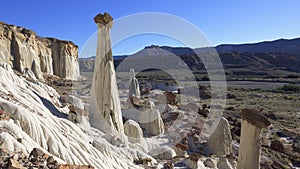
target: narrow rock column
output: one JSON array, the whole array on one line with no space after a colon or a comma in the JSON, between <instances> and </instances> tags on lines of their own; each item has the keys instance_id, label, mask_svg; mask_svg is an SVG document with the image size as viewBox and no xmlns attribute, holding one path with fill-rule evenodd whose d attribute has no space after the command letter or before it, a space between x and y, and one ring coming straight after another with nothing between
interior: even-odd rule
<instances>
[{"instance_id":1,"label":"narrow rock column","mask_svg":"<svg viewBox=\"0 0 300 169\"><path fill-rule=\"evenodd\" d=\"M140 91L140 89L138 81L135 76L135 72L134 69L130 69L130 77L129 92L129 99L132 99L132 97L136 97L139 98L141 96Z\"/></svg>"},{"instance_id":2,"label":"narrow rock column","mask_svg":"<svg viewBox=\"0 0 300 169\"><path fill-rule=\"evenodd\" d=\"M110 30L112 26L112 18L109 14L106 13L102 14L98 14L94 19L98 27L98 40L96 57L92 90L92 96L90 112L90 121L92 126L102 131L107 134L112 133L119 133L124 134L123 124L119 96L116 79L116 73L114 67L112 53L111 49L110 34Z\"/></svg>"},{"instance_id":3,"label":"narrow rock column","mask_svg":"<svg viewBox=\"0 0 300 169\"><path fill-rule=\"evenodd\" d=\"M251 109L243 109L241 113L242 122L241 131L240 147L239 152L238 165L238 169L259 169L260 167L260 146L261 148L260 137L261 129L266 128L271 124L266 117L265 117L259 112L255 110Z\"/></svg>"},{"instance_id":4,"label":"narrow rock column","mask_svg":"<svg viewBox=\"0 0 300 169\"><path fill-rule=\"evenodd\" d=\"M226 157L226 156L231 154L232 152L232 139L231 135L229 122L223 117L221 117L220 121L217 127L209 138L208 140L208 144L213 153L217 155L220 158Z\"/></svg>"}]
</instances>

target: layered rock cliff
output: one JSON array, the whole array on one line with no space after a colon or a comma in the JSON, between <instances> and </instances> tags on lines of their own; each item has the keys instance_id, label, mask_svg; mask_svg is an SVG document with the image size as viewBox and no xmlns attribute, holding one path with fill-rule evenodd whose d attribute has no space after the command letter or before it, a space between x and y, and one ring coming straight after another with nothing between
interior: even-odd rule
<instances>
[{"instance_id":1,"label":"layered rock cliff","mask_svg":"<svg viewBox=\"0 0 300 169\"><path fill-rule=\"evenodd\" d=\"M16 70L23 72L27 68L32 70L37 78L42 79L43 77L43 73L52 75L56 75L60 77L68 79L73 80L77 79L80 75L78 59L78 47L72 42L68 41L64 41L52 38L45 38L37 36L34 32L25 28L20 27L0 22L0 62L5 62L9 64Z\"/></svg>"}]
</instances>

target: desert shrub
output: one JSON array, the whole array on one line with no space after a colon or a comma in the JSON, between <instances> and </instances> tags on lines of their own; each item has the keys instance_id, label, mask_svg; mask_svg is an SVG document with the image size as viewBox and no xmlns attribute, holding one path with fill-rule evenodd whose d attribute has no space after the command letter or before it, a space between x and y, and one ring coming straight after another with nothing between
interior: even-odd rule
<instances>
[{"instance_id":1,"label":"desert shrub","mask_svg":"<svg viewBox=\"0 0 300 169\"><path fill-rule=\"evenodd\" d=\"M292 75L287 75L286 78L300 78L300 76L299 75L291 74Z\"/></svg>"},{"instance_id":2,"label":"desert shrub","mask_svg":"<svg viewBox=\"0 0 300 169\"><path fill-rule=\"evenodd\" d=\"M284 85L284 86L277 89L277 91L287 93L300 93L300 86L299 85L291 84L288 84Z\"/></svg>"}]
</instances>

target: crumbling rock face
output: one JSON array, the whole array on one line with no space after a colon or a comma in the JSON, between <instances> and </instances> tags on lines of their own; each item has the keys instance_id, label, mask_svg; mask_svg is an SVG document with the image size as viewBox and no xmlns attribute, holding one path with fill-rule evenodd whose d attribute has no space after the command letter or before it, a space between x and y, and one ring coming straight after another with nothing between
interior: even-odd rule
<instances>
[{"instance_id":1,"label":"crumbling rock face","mask_svg":"<svg viewBox=\"0 0 300 169\"><path fill-rule=\"evenodd\" d=\"M78 48L75 44L71 42L58 40L53 38L43 38L38 36L32 31L27 29L4 23L0 22L0 62L4 62L9 64L15 69L22 72L27 68L32 70L37 78L40 79L42 78L42 73L53 75L72 80L79 78L80 74L79 70L78 53Z\"/></svg>"}]
</instances>

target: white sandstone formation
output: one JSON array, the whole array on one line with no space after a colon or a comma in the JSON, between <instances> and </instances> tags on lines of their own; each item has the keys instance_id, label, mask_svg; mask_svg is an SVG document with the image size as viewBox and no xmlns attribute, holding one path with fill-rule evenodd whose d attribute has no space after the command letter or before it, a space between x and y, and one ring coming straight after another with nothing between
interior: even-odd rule
<instances>
[{"instance_id":1,"label":"white sandstone formation","mask_svg":"<svg viewBox=\"0 0 300 169\"><path fill-rule=\"evenodd\" d=\"M142 141L143 137L143 132L138 123L132 120L127 120L124 125L124 131L126 136L128 136L128 138L129 142L134 143L140 143Z\"/></svg>"},{"instance_id":2,"label":"white sandstone formation","mask_svg":"<svg viewBox=\"0 0 300 169\"><path fill-rule=\"evenodd\" d=\"M148 107L135 107L131 105L130 106L130 107L122 112L124 117L125 117L128 119L134 120L134 121L138 122L140 126L143 130L145 134L154 135L154 136L161 135L164 133L164 124L162 119L160 113L152 101L147 100L148 104L149 104L149 108Z\"/></svg>"},{"instance_id":3,"label":"white sandstone formation","mask_svg":"<svg viewBox=\"0 0 300 169\"><path fill-rule=\"evenodd\" d=\"M103 168L110 168L114 169L121 168L143 168L133 164L133 159L138 159L149 158L146 154L130 147L118 148L112 145L103 138L105 134L93 128L82 129L78 126L67 119L69 110L68 107L61 108L59 100L60 97L54 89L44 84L37 82L34 83L26 80L25 78L17 76L11 68L9 64L0 63L0 107L7 116L11 117L11 121L0 121L1 134L0 135L0 142L8 151L23 152L28 155L34 148L39 148L59 159L59 163L75 164L80 165L91 165L98 169Z\"/></svg>"},{"instance_id":4,"label":"white sandstone formation","mask_svg":"<svg viewBox=\"0 0 300 169\"><path fill-rule=\"evenodd\" d=\"M159 147L152 150L148 153L150 155L157 159L166 160L171 160L176 156L176 152L171 148L167 146L161 146L163 147Z\"/></svg>"},{"instance_id":5,"label":"white sandstone formation","mask_svg":"<svg viewBox=\"0 0 300 169\"><path fill-rule=\"evenodd\" d=\"M261 154L260 146L261 148L260 137L261 129L266 128L271 124L267 118L265 117L259 112L253 109L243 109L241 113L242 122L241 131L240 144L238 162L238 169L259 169L260 167L260 152Z\"/></svg>"},{"instance_id":6,"label":"white sandstone formation","mask_svg":"<svg viewBox=\"0 0 300 169\"><path fill-rule=\"evenodd\" d=\"M42 38L38 36L32 31L27 29L4 23L0 22L0 62L4 62L9 64L15 69L22 73L26 68L31 69L35 75L39 79L43 79L42 74L56 75L60 77L72 80L78 79L80 75L78 57L78 47L71 42L58 40L53 38Z\"/></svg>"},{"instance_id":7,"label":"white sandstone formation","mask_svg":"<svg viewBox=\"0 0 300 169\"><path fill-rule=\"evenodd\" d=\"M140 90L139 83L135 76L135 74L134 69L130 69L130 77L129 92L129 99L132 99L133 97L140 98L141 95Z\"/></svg>"},{"instance_id":8,"label":"white sandstone formation","mask_svg":"<svg viewBox=\"0 0 300 169\"><path fill-rule=\"evenodd\" d=\"M102 131L107 134L117 135L119 134L124 135L124 131L122 117L121 109L118 90L116 80L116 73L114 67L111 48L110 35L110 31L112 24L113 19L109 14L105 13L104 15L98 14L94 19L98 27L98 41L96 57L94 73L94 77L92 87L92 92L90 114L90 121L92 126Z\"/></svg>"},{"instance_id":9,"label":"white sandstone formation","mask_svg":"<svg viewBox=\"0 0 300 169\"><path fill-rule=\"evenodd\" d=\"M145 129L145 132L152 135L156 136L157 135L162 135L164 132L164 124L159 111L158 110L154 105L153 107L154 103L150 105L152 106L150 108L146 108L142 110L142 115L140 119L139 118L140 124L140 126Z\"/></svg>"},{"instance_id":10,"label":"white sandstone formation","mask_svg":"<svg viewBox=\"0 0 300 169\"><path fill-rule=\"evenodd\" d=\"M208 144L214 155L215 153L219 158L226 157L226 156L231 154L232 152L232 139L230 130L230 126L227 120L223 117L221 117L221 118L218 125L208 140Z\"/></svg>"}]
</instances>

